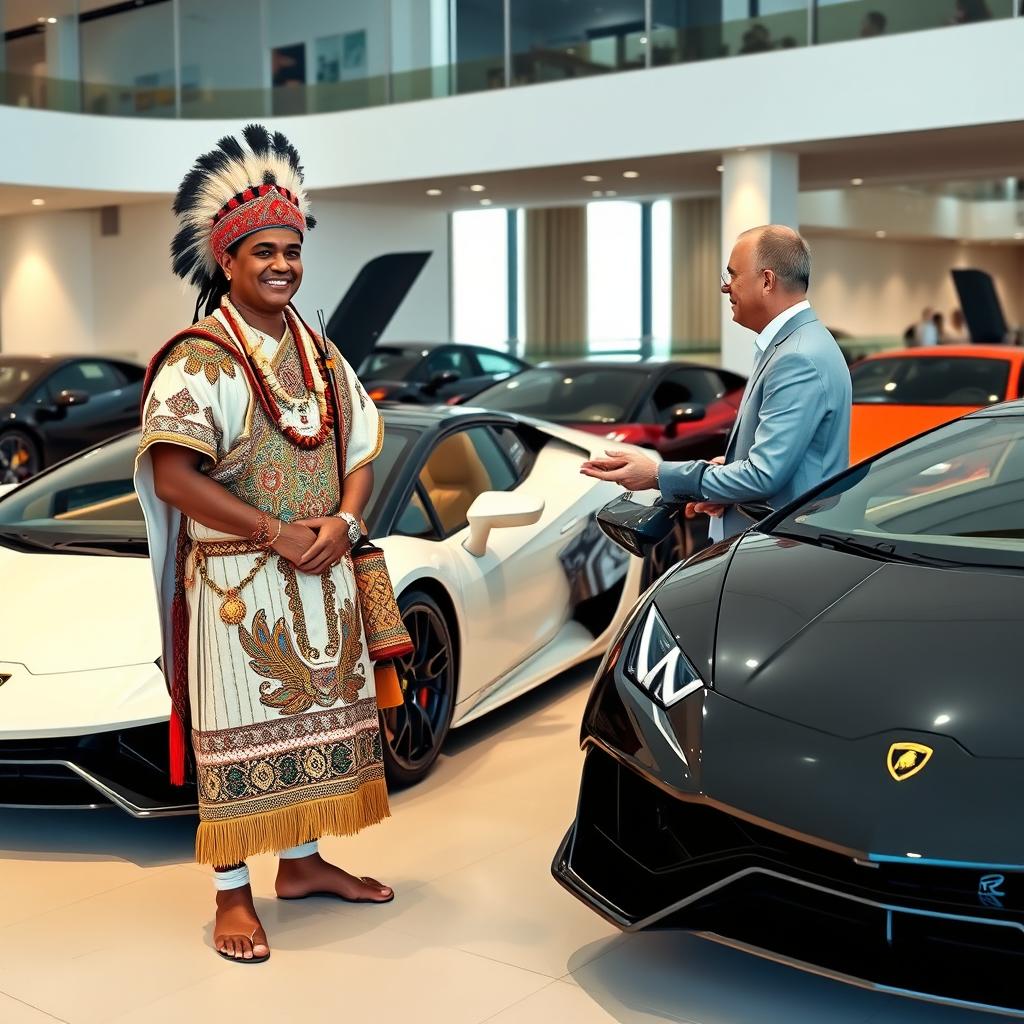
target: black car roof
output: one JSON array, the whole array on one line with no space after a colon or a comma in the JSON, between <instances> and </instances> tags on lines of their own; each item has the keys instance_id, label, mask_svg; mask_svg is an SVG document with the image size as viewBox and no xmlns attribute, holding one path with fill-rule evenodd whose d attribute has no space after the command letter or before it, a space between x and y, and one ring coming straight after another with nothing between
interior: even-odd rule
<instances>
[{"instance_id":1,"label":"black car roof","mask_svg":"<svg viewBox=\"0 0 1024 1024\"><path fill-rule=\"evenodd\" d=\"M399 341L378 343L370 352L371 356L374 352L389 350L416 350L433 349L448 345L452 345L455 343L435 340L433 341Z\"/></svg>"},{"instance_id":2,"label":"black car roof","mask_svg":"<svg viewBox=\"0 0 1024 1024\"><path fill-rule=\"evenodd\" d=\"M648 373L668 367L691 367L714 370L716 367L690 361L659 359L651 359L633 362L619 361L612 359L575 359L546 361L533 368L538 369L579 370L596 369L605 369L619 372Z\"/></svg>"}]
</instances>

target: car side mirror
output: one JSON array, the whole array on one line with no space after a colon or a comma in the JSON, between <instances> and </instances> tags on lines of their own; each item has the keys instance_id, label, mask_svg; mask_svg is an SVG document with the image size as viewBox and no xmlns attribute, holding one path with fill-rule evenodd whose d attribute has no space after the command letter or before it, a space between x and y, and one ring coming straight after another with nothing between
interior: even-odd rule
<instances>
[{"instance_id":1,"label":"car side mirror","mask_svg":"<svg viewBox=\"0 0 1024 1024\"><path fill-rule=\"evenodd\" d=\"M433 375L423 389L426 394L431 395L437 394L443 387L456 382L460 379L460 375L453 371L442 371Z\"/></svg>"},{"instance_id":2,"label":"car side mirror","mask_svg":"<svg viewBox=\"0 0 1024 1024\"><path fill-rule=\"evenodd\" d=\"M86 404L90 398L89 393L83 390L65 389L58 394L54 404L60 409Z\"/></svg>"},{"instance_id":3,"label":"car side mirror","mask_svg":"<svg viewBox=\"0 0 1024 1024\"><path fill-rule=\"evenodd\" d=\"M680 424L699 421L704 419L706 415L705 405L692 403L675 406L670 412L664 429L665 437L675 437Z\"/></svg>"},{"instance_id":4,"label":"car side mirror","mask_svg":"<svg viewBox=\"0 0 1024 1024\"><path fill-rule=\"evenodd\" d=\"M468 538L463 542L464 549L476 557L483 557L486 553L488 539L492 529L533 525L539 521L545 508L545 499L526 494L507 492L489 491L479 495L470 506L467 515L470 531Z\"/></svg>"}]
</instances>

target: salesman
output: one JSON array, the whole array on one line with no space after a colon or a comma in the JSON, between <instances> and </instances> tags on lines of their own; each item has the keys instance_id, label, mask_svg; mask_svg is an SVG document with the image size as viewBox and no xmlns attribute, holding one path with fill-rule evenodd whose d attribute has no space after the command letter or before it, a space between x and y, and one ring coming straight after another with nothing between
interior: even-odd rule
<instances>
[{"instance_id":1,"label":"salesman","mask_svg":"<svg viewBox=\"0 0 1024 1024\"><path fill-rule=\"evenodd\" d=\"M618 483L629 490L659 489L666 500L687 503L687 516L704 512L711 516L710 540L717 541L744 531L751 523L736 507L737 503L758 502L779 508L848 466L851 404L851 378L843 356L833 336L818 319L806 298L810 275L810 252L804 239L789 227L774 225L748 230L739 236L722 277L722 292L729 297L734 320L755 333L753 369L724 456L709 462L701 460L657 463L640 453L608 449L605 458L583 462L582 474Z\"/></svg>"}]
</instances>

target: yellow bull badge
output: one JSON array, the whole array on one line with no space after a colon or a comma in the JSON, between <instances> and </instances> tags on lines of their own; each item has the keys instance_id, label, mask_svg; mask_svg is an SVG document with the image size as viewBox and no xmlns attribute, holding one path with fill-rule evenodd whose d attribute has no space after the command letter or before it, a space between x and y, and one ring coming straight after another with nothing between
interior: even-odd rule
<instances>
[{"instance_id":1,"label":"yellow bull badge","mask_svg":"<svg viewBox=\"0 0 1024 1024\"><path fill-rule=\"evenodd\" d=\"M910 742L896 742L891 745L888 752L886 762L889 773L895 781L902 782L919 773L928 763L934 752L932 748L922 744Z\"/></svg>"}]
</instances>

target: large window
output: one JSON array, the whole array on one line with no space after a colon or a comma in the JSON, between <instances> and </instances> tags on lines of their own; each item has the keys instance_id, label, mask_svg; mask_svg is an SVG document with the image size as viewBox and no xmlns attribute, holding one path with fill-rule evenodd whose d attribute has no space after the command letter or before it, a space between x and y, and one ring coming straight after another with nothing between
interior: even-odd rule
<instances>
[{"instance_id":1,"label":"large window","mask_svg":"<svg viewBox=\"0 0 1024 1024\"><path fill-rule=\"evenodd\" d=\"M639 345L642 322L642 289L641 208L639 203L623 201L607 201L589 204L587 214L587 262L588 336L590 351L603 352L634 348Z\"/></svg>"},{"instance_id":2,"label":"large window","mask_svg":"<svg viewBox=\"0 0 1024 1024\"><path fill-rule=\"evenodd\" d=\"M456 341L467 342L504 349L508 341L509 311L508 278L508 215L506 210L457 211L452 217L452 287L453 337Z\"/></svg>"}]
</instances>

